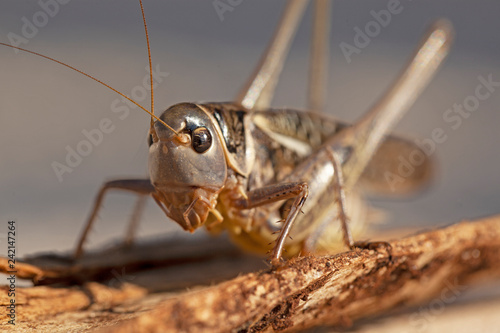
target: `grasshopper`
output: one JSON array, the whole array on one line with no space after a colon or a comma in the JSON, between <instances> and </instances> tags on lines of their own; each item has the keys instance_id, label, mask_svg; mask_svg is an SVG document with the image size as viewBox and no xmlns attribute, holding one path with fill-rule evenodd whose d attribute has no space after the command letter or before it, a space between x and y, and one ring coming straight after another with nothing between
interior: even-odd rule
<instances>
[{"instance_id":1,"label":"grasshopper","mask_svg":"<svg viewBox=\"0 0 500 333\"><path fill-rule=\"evenodd\" d=\"M181 103L170 107L159 117L155 116L152 102L149 135L149 179L125 179L106 182L100 189L75 251L76 258L82 254L83 246L105 196L109 190L123 190L138 194L137 213L146 196L151 196L165 213L185 230L192 232L202 226L215 233L226 229L233 240L244 249L260 253L268 252L268 243L275 243L271 251L272 263L279 263L284 251L287 256L336 248L339 242L335 221L340 222L343 244L350 249L355 245L351 231L356 235L366 223L367 217L363 193L368 188L385 194L389 190L382 174L397 167L395 156L421 150L410 142L387 135L429 82L448 52L452 38L452 27L445 21L437 21L425 36L405 69L385 95L355 125L347 125L319 112L323 108L326 54L328 35L327 0L316 3L309 96L309 112L286 109L271 109L270 105L276 84L291 42L307 4L305 0L293 0L288 3L272 41L253 74L234 102L228 103ZM395 190L401 193L416 189L428 179L430 166L427 160ZM147 26L144 20L148 45ZM133 225L138 221L138 212Z\"/></svg>"}]
</instances>

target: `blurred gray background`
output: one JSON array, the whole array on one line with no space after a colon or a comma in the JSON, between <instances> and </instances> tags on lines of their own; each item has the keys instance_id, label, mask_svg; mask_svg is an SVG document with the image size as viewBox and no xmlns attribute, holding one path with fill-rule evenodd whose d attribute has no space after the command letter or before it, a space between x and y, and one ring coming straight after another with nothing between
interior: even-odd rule
<instances>
[{"instance_id":1,"label":"blurred gray background","mask_svg":"<svg viewBox=\"0 0 500 333\"><path fill-rule=\"evenodd\" d=\"M449 58L435 79L395 131L411 137L429 138L433 129L442 128L447 136L446 142L439 144L435 155L438 173L432 186L418 197L396 201L376 200L373 205L385 208L391 216L391 224L382 227L418 226L425 228L500 212L499 147L500 89L480 103L479 108L454 131L443 119L443 112L475 92L479 76L492 75L494 81L500 81L498 36L500 4L496 1L401 1L402 12L392 17L390 23L347 63L339 48L341 42L353 44L355 26L363 29L373 18L369 11L387 9L388 1L335 1L332 12L331 60L328 111L344 121L353 121L369 108L397 75L429 23L439 17L448 17L456 28L456 40ZM1 68L0 93L0 236L5 237L9 218L17 221L17 255L49 250L67 250L72 248L86 218L95 194L105 179L146 176L148 115L133 109L124 120L111 107L117 96L94 82L62 67L31 55L19 54L5 47L0 47ZM154 66L169 74L157 88L155 104L158 112L180 101L231 101L251 72L270 38L285 1L244 0L220 19L212 1L149 1L144 2L149 29ZM141 86L146 73L147 53L139 6L136 1L73 1L59 7L57 13L22 46L63 61L98 77L124 93L130 94L135 86ZM288 60L273 105L300 108L305 107L308 50L310 35L310 14L302 24ZM95 246L123 234L134 200L128 194L109 195L88 246ZM81 131L96 129L103 118L110 119L114 127L80 164L58 181L50 163L55 161L65 164L66 146L74 148L85 138ZM23 22L44 19L38 2L3 1L0 14L1 42L9 42L9 32L22 36ZM173 232L183 234L173 222L168 222L154 202L150 202L140 230L142 236ZM148 98L140 104L149 105Z\"/></svg>"}]
</instances>

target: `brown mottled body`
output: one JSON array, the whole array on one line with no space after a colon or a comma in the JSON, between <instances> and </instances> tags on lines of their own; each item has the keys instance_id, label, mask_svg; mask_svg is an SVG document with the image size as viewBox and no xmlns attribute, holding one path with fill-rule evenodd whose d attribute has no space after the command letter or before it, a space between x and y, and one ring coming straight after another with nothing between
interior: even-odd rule
<instances>
[{"instance_id":1,"label":"brown mottled body","mask_svg":"<svg viewBox=\"0 0 500 333\"><path fill-rule=\"evenodd\" d=\"M151 195L162 210L185 230L192 231L204 225L211 231L228 230L233 240L244 248L255 252L264 253L270 249L269 243L275 242L272 248L272 262L277 265L284 250L289 256L304 251L331 250L338 247L340 238L349 249L354 246L351 230L359 231L367 221L367 210L362 197L363 187L376 192L400 194L418 189L429 177L430 166L425 154L415 145L403 140L387 137L388 133L410 107L432 77L448 52L453 34L448 21L437 21L423 39L407 66L387 92L371 110L352 126L347 126L322 114L289 110L271 110L270 103L283 63L299 21L306 8L307 1L293 0L288 3L272 42L254 73L234 103L180 103L169 108L158 118L152 114L149 144L149 179L132 179L105 183L102 187L74 255L81 255L84 241L96 216L106 191L110 189L128 190L143 195ZM425 157L417 170L404 179L388 184L387 172L394 173L399 164L397 155L409 156L414 151ZM324 57L318 56L322 49L320 40L327 41L327 25L320 24L314 28L313 59L322 59L322 64L311 66L311 87L317 87L323 79ZM311 108L320 108L322 94L310 93ZM316 18L323 15L328 2L317 2ZM339 222L342 230L339 234L335 221Z\"/></svg>"},{"instance_id":2,"label":"brown mottled body","mask_svg":"<svg viewBox=\"0 0 500 333\"><path fill-rule=\"evenodd\" d=\"M348 126L327 115L297 110L284 109L260 111L251 111L233 103L210 103L199 105L213 115L222 131L233 168L229 171L226 184L220 193L216 208L225 219L219 226L214 215L209 216L205 226L212 232L227 230L234 241L247 250L264 254L272 248L268 245L276 240L276 234L282 226L278 221L284 221L293 202L292 199L250 209L241 209L233 203L241 199L243 193L268 186L294 180L307 181L309 189L309 195L302 209L303 214L298 215L285 247L287 256L294 255L304 249L307 240L320 226L325 225L327 231L319 237L316 250L331 251L337 250L342 247L340 227L336 221L338 213L336 192L333 188L333 167L328 156L320 156L312 161L304 162L326 142ZM358 234L369 221L369 209L362 197L363 187L349 189L348 212L353 233ZM383 154L394 145L398 145L398 154L405 156L415 150L423 153L417 146L408 141L394 137L387 137L380 150ZM414 175L405 184L409 190L414 190L426 182L430 176L432 165L427 159ZM371 165L371 173L379 173L397 167L395 159L382 165ZM386 183L381 179L370 179L368 174L361 180L376 187L375 182ZM320 168L331 169L330 176L317 177ZM242 175L238 171L245 169L249 172L248 176ZM245 149L254 149L255 154L248 154ZM378 166L385 169L377 171Z\"/></svg>"},{"instance_id":3,"label":"brown mottled body","mask_svg":"<svg viewBox=\"0 0 500 333\"><path fill-rule=\"evenodd\" d=\"M271 99L292 40L308 1L304 0L289 0L272 41L256 69L234 103L182 103L171 106L158 118L153 111L153 79L150 75L152 105L150 111L103 82L73 67L41 54L3 43L0 44L39 56L70 68L113 90L151 115L149 134L149 179L128 179L111 181L104 184L99 192L76 249L75 258L82 254L84 243L108 190L115 189L133 192L141 198L151 196L166 215L189 232L205 225L211 231L227 230L236 243L253 252L266 253L270 248L269 243L276 242L272 248L272 262L277 265L285 249L287 255L294 255L301 251L331 250L338 247L340 238L351 249L354 245L351 229L356 233L367 223L367 209L362 197L364 191L386 194L402 194L420 188L429 178L431 167L426 155L420 148L410 142L387 135L424 89L449 51L453 34L451 25L445 20L436 21L421 42L408 64L390 88L366 114L350 127L323 114L285 109L274 110L270 108ZM320 87L325 81L328 32L328 1L316 1L310 76L309 106L311 110L320 110L325 101ZM421 157L421 162L410 175L392 180L387 175L396 175L400 156L404 158L416 153ZM127 240L132 240L143 201L139 199ZM140 1L147 41L150 67L152 73L148 34L142 5Z\"/></svg>"}]
</instances>

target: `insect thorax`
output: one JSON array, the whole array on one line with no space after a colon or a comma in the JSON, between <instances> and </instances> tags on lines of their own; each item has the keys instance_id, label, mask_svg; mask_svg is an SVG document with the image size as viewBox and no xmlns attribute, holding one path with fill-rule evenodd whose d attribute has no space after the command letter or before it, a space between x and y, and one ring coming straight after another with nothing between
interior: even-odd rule
<instances>
[{"instance_id":1,"label":"insect thorax","mask_svg":"<svg viewBox=\"0 0 500 333\"><path fill-rule=\"evenodd\" d=\"M209 110L216 120L223 136L228 157L229 173L224 189L220 194L217 208L224 217L224 222L216 230L227 230L239 245L255 252L261 252L267 248L267 244L275 239L273 232L280 229L279 221L286 217L289 201L283 201L261 207L257 210L251 209L244 210L232 208L231 201L241 197L241 193L281 182L303 161L327 139L346 126L329 117L302 111L282 109L278 110L250 111L231 103L211 103L202 105L205 109ZM305 237L301 236L286 242L290 253L297 252ZM333 202L335 198L324 198ZM211 225L213 221L207 221L207 226ZM247 170L246 174L238 171ZM318 221L325 217L317 217Z\"/></svg>"}]
</instances>

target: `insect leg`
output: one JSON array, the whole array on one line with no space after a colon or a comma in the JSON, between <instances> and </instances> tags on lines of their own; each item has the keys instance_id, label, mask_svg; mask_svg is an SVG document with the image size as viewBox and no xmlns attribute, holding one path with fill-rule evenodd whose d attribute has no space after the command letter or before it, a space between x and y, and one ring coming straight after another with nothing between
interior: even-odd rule
<instances>
[{"instance_id":1,"label":"insect leg","mask_svg":"<svg viewBox=\"0 0 500 333\"><path fill-rule=\"evenodd\" d=\"M254 72L240 93L236 101L249 109L264 109L269 107L281 72L292 41L304 12L308 1L304 0L290 0L287 5L272 40ZM320 111L324 108L327 85L329 50L329 30L330 0L315 0L314 12L310 68L308 102L309 110Z\"/></svg>"},{"instance_id":2,"label":"insect leg","mask_svg":"<svg viewBox=\"0 0 500 333\"><path fill-rule=\"evenodd\" d=\"M272 99L277 82L294 36L307 5L308 0L289 0L272 40L252 75L239 94L236 101L248 109L254 109L258 108L263 109L268 108Z\"/></svg>"},{"instance_id":3,"label":"insect leg","mask_svg":"<svg viewBox=\"0 0 500 333\"><path fill-rule=\"evenodd\" d=\"M127 179L125 180L120 180L110 181L103 184L96 197L93 208L82 232L77 246L74 255L75 258L80 257L83 252L83 245L89 233L104 199L104 197L108 190L115 189L132 192L143 196L151 194L155 191L149 179Z\"/></svg>"},{"instance_id":4,"label":"insect leg","mask_svg":"<svg viewBox=\"0 0 500 333\"><path fill-rule=\"evenodd\" d=\"M272 251L272 260L273 264L277 264L279 262L284 246L285 241L290 232L291 228L309 193L307 183L303 182L294 182L290 183L285 183L277 184L257 189L247 192L247 198L242 198L234 202L234 206L241 209L249 209L279 201L294 198L295 199L285 220L275 245Z\"/></svg>"},{"instance_id":5,"label":"insect leg","mask_svg":"<svg viewBox=\"0 0 500 333\"><path fill-rule=\"evenodd\" d=\"M126 234L124 243L127 245L131 245L134 241L138 225L139 225L140 218L145 207L147 196L142 194L138 194L138 196L130 221L128 229Z\"/></svg>"},{"instance_id":6,"label":"insect leg","mask_svg":"<svg viewBox=\"0 0 500 333\"><path fill-rule=\"evenodd\" d=\"M348 223L349 219L346 214L347 206L346 200L344 179L341 164L338 156L329 146L324 148L329 152L334 171L334 178L333 189L336 194L335 202L338 206L338 218L340 222L342 231L343 239L345 246L351 249L356 246L355 245ZM317 227L305 241L304 244L304 251L311 253L313 252L319 239L327 226L332 222L327 220Z\"/></svg>"},{"instance_id":7,"label":"insect leg","mask_svg":"<svg viewBox=\"0 0 500 333\"><path fill-rule=\"evenodd\" d=\"M346 214L346 197L344 189L344 180L342 168L341 164L338 157L334 151L328 149L331 154L331 158L334 169L334 172L336 184L335 189L337 193L338 198L337 202L339 206L339 215L338 217L340 221L343 234L344 243L348 248L352 249L354 245L353 239L347 223L348 222L348 218Z\"/></svg>"},{"instance_id":8,"label":"insect leg","mask_svg":"<svg viewBox=\"0 0 500 333\"><path fill-rule=\"evenodd\" d=\"M412 105L434 75L448 53L453 37L453 28L447 20L438 20L424 37L409 63L392 86L382 97L369 112L362 117L356 124L340 133L337 137L337 147L348 147L351 152L349 158L343 165L346 185L350 187L354 185L376 151L383 139Z\"/></svg>"},{"instance_id":9,"label":"insect leg","mask_svg":"<svg viewBox=\"0 0 500 333\"><path fill-rule=\"evenodd\" d=\"M315 163L326 165L331 164L334 170L332 181L335 181L339 208L339 218L343 232L344 243L352 249L354 244L348 228L345 210L346 205L344 187L352 188L357 181L387 133L410 107L436 72L449 50L453 33L449 22L441 20L436 22L423 39L410 62L390 89L370 111L361 120L351 127L345 129L328 140L323 147L308 159L309 161L298 167L293 177L303 174L307 174L311 185L317 172L307 164ZM306 241L306 250L310 250L321 234L313 232L310 240ZM311 209L307 204L305 209L307 214ZM311 198L315 197L316 193L312 193Z\"/></svg>"},{"instance_id":10,"label":"insect leg","mask_svg":"<svg viewBox=\"0 0 500 333\"><path fill-rule=\"evenodd\" d=\"M330 30L330 16L331 0L314 0L314 6L313 27L310 59L309 66L308 101L308 110L320 112L324 111L325 105L326 94L328 86L328 74Z\"/></svg>"}]
</instances>

